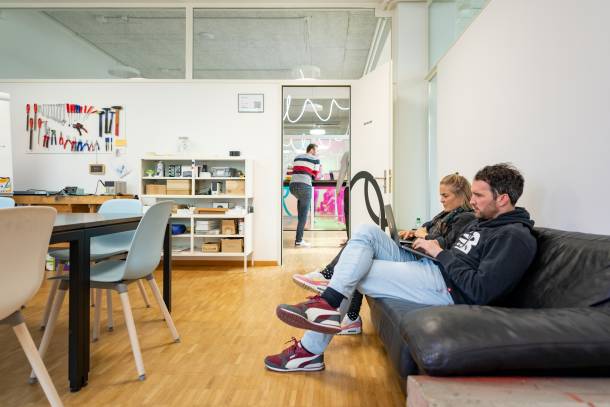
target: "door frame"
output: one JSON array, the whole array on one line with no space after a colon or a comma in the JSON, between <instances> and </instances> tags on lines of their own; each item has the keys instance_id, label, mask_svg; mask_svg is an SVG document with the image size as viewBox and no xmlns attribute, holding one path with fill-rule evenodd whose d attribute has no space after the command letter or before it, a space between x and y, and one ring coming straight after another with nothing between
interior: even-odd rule
<instances>
[{"instance_id":1,"label":"door frame","mask_svg":"<svg viewBox=\"0 0 610 407\"><path fill-rule=\"evenodd\" d=\"M338 85L330 84L319 85L313 84L294 85L292 84L282 84L280 93L281 101L280 124L281 131L280 134L280 147L279 151L280 155L280 169L282 172L280 178L280 197L282 197L284 185L284 176L283 172L284 164L283 146L284 136L284 110L285 106L284 99L284 88L333 88L335 87L348 88L348 90L350 105L348 124L349 134L349 158L351 163L352 131L352 84L336 84ZM283 266L283 231L283 208L280 200L279 211L280 209L280 266ZM351 164L347 174L347 179L351 180ZM351 208L351 193L349 196ZM311 211L316 210L312 206ZM351 220L351 211L350 213L350 222Z\"/></svg>"}]
</instances>

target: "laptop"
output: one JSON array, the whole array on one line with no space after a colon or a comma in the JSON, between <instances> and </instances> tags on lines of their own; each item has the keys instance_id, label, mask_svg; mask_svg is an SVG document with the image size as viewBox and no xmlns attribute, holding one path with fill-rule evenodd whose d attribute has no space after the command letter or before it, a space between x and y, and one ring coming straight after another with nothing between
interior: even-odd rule
<instances>
[{"instance_id":1,"label":"laptop","mask_svg":"<svg viewBox=\"0 0 610 407\"><path fill-rule=\"evenodd\" d=\"M420 258L426 258L431 260L435 262L439 262L436 258L432 257L421 251L412 248L411 246L414 240L409 239L409 240L400 239L393 212L391 205L384 205L385 214L391 238L393 239L398 246Z\"/></svg>"}]
</instances>

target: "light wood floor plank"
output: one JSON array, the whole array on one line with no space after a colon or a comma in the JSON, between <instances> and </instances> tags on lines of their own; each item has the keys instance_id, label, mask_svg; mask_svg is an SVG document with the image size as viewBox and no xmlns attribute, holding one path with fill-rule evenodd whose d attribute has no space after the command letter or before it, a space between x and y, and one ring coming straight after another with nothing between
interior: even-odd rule
<instances>
[{"instance_id":1,"label":"light wood floor plank","mask_svg":"<svg viewBox=\"0 0 610 407\"><path fill-rule=\"evenodd\" d=\"M89 385L77 393L69 393L67 378L67 306L62 310L52 341L44 361L65 406L317 406L349 407L368 406L402 406L406 403L397 377L370 323L368 308L363 306L364 334L360 336L334 338L325 356L327 369L322 372L282 374L264 370L263 359L266 355L279 352L291 336L300 337L303 331L285 325L275 317L275 306L281 302L297 302L312 294L293 284L291 274L311 271L316 266L322 266L339 251L335 246L312 249L286 249L283 267L256 267L244 274L242 267L226 268L174 269L174 299L172 315L183 342L175 344L156 304L147 309L136 286L130 286L133 311L147 374L146 382L138 381L119 299L114 292L114 306L115 330L109 333L102 324L100 340L91 345L91 368ZM27 384L30 367L10 327L2 326L0 330L0 406L46 406L46 400L40 386ZM39 343L42 333L38 327L50 285L46 284L23 312L35 342ZM159 284L161 275L157 272Z\"/></svg>"}]
</instances>

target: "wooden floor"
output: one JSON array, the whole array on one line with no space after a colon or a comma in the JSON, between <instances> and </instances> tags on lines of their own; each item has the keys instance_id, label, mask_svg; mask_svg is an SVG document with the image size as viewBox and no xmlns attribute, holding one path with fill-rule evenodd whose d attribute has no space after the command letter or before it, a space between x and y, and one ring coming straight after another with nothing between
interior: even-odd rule
<instances>
[{"instance_id":1,"label":"wooden floor","mask_svg":"<svg viewBox=\"0 0 610 407\"><path fill-rule=\"evenodd\" d=\"M396 375L370 323L368 308L364 306L364 335L352 337L336 337L325 354L326 371L284 374L266 371L262 359L268 354L280 352L292 335L299 338L303 331L284 324L276 318L274 310L278 302L297 302L311 294L292 283L291 274L311 271L316 266L322 266L336 254L339 249L329 246L307 249L285 249L284 254L284 267L257 267L244 274L241 267L220 269L204 267L174 270L174 290L173 317L182 338L182 343L174 344L157 307L146 309L136 287L130 287L130 294L147 374L146 382L138 381L118 297L114 294L115 331L103 331L100 341L93 344L89 385L77 393L69 393L67 378L67 301L63 310L45 362L52 378L66 406L331 406L405 406L405 399ZM39 385L28 385L29 366L10 327L0 325L0 406L43 406L47 404ZM42 333L38 328L48 288L46 284L23 312L35 341L39 343Z\"/></svg>"}]
</instances>

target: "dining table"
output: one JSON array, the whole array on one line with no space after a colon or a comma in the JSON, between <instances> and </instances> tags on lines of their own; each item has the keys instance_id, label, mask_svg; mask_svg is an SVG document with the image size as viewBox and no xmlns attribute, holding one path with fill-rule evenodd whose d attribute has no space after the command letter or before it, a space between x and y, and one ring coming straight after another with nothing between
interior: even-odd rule
<instances>
[{"instance_id":1,"label":"dining table","mask_svg":"<svg viewBox=\"0 0 610 407\"><path fill-rule=\"evenodd\" d=\"M90 242L93 237L133 230L137 229L142 216L138 215L114 213L110 214L92 213L59 213L56 218L51 236L50 243L69 243L70 270L69 277L69 383L71 392L77 392L88 383L90 352ZM165 232L163 247L163 299L171 313L171 232L168 221Z\"/></svg>"}]
</instances>

